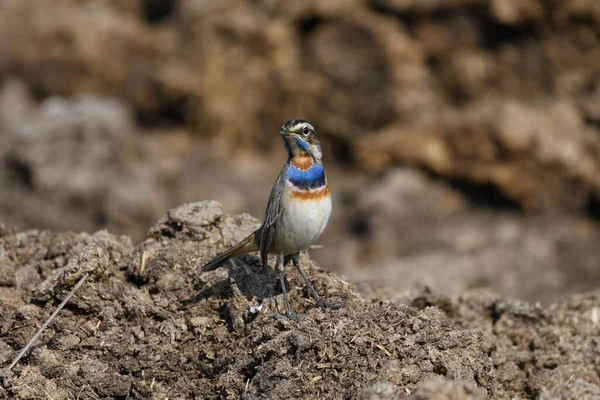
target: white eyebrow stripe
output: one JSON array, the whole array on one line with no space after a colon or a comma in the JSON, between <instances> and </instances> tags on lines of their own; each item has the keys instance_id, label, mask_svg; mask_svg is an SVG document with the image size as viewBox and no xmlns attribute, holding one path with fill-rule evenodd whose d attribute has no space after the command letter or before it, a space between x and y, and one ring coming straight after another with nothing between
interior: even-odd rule
<instances>
[{"instance_id":1,"label":"white eyebrow stripe","mask_svg":"<svg viewBox=\"0 0 600 400\"><path fill-rule=\"evenodd\" d=\"M307 122L303 122L296 125L297 126L291 127L295 130L298 130L303 128L306 127L307 127L314 131L314 127L309 123Z\"/></svg>"}]
</instances>

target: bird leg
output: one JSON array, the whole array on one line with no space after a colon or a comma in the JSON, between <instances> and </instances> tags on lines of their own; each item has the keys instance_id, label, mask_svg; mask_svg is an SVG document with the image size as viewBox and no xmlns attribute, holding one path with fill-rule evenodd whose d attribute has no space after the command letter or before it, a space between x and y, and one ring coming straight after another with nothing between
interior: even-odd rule
<instances>
[{"instance_id":1,"label":"bird leg","mask_svg":"<svg viewBox=\"0 0 600 400\"><path fill-rule=\"evenodd\" d=\"M286 311L285 315L278 315L274 318L279 318L286 317L293 320L298 321L299 317L292 313L287 291L286 289L284 273L284 258L282 254L277 255L277 261L276 268L279 273L281 287L283 294Z\"/></svg>"},{"instance_id":2,"label":"bird leg","mask_svg":"<svg viewBox=\"0 0 600 400\"><path fill-rule=\"evenodd\" d=\"M289 257L290 257L294 265L302 277L305 282L307 286L314 296L316 300L316 306L323 309L328 308L337 309L342 307L344 305L340 302L326 302L321 298L303 270L301 269L299 260L300 252L287 256L286 255L287 261L283 263L284 267L289 261Z\"/></svg>"}]
</instances>

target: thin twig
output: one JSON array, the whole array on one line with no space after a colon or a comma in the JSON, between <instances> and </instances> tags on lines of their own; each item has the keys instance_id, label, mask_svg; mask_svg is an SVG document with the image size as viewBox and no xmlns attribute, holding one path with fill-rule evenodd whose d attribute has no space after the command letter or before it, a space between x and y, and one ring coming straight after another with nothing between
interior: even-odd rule
<instances>
[{"instance_id":1,"label":"thin twig","mask_svg":"<svg viewBox=\"0 0 600 400\"><path fill-rule=\"evenodd\" d=\"M148 251L144 251L142 254L141 264L140 269L140 273L144 273L148 256Z\"/></svg>"},{"instance_id":2,"label":"thin twig","mask_svg":"<svg viewBox=\"0 0 600 400\"><path fill-rule=\"evenodd\" d=\"M89 276L89 272L80 278L80 279L70 292L64 299L61 303L53 313L46 321L42 326L30 340L27 344L20 352L13 361L8 368L9 372L13 368L38 338L41 334L48 326L66 304L68 302L75 292L84 282Z\"/></svg>"}]
</instances>

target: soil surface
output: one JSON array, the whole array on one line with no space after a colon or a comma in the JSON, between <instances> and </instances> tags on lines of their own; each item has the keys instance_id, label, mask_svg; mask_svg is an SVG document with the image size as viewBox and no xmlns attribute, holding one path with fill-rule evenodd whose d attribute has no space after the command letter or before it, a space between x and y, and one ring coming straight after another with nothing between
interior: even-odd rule
<instances>
[{"instance_id":1,"label":"soil surface","mask_svg":"<svg viewBox=\"0 0 600 400\"><path fill-rule=\"evenodd\" d=\"M0 0L0 398L210 398L515 399L600 398L599 314L600 263L600 10L597 0L324 0L302 1L276 0L63 0L41 1ZM272 185L286 158L278 128L291 118L308 118L316 127L333 196L333 215L322 238L301 262L322 295L345 303L344 309L320 311L294 270L287 275L293 309L304 318L299 322L272 318L282 311L281 291L274 273L262 274L256 256L243 257L215 272L199 275L199 266L256 228L262 216ZM89 278L12 372L4 369L85 273Z\"/></svg>"},{"instance_id":2,"label":"soil surface","mask_svg":"<svg viewBox=\"0 0 600 400\"><path fill-rule=\"evenodd\" d=\"M3 227L0 238L1 287L0 363L7 366L84 273L90 273L89 278L13 371L1 370L0 396L4 398L283 398L446 399L557 398L588 399L600 397L600 343L600 292L576 296L547 307L522 301L506 300L488 291L472 291L450 299L427 289L404 295L400 302L374 298L384 292L360 290L333 274L322 270L304 255L300 261L318 290L326 299L343 301L344 308L324 311L313 307L313 300L297 274L289 270L287 276L293 310L301 317L300 321L273 318L283 311L282 296L274 272L261 273L257 256L244 256L213 273L198 274L199 266L259 225L250 215L226 216L217 202L201 202L176 207L150 229L148 239L135 247L128 237L118 237L102 231L93 235L44 231L11 232Z\"/></svg>"}]
</instances>

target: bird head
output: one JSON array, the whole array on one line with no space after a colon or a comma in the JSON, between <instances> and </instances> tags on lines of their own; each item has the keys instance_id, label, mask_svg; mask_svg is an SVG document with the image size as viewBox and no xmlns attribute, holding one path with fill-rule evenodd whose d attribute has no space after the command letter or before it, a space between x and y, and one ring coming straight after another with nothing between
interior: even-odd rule
<instances>
[{"instance_id":1,"label":"bird head","mask_svg":"<svg viewBox=\"0 0 600 400\"><path fill-rule=\"evenodd\" d=\"M320 163L322 155L320 144L315 134L315 129L308 121L300 119L293 119L284 124L280 132L284 140L284 143L290 157L299 156L311 156Z\"/></svg>"}]
</instances>

